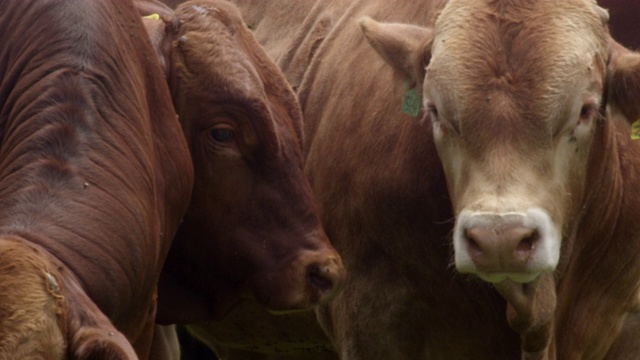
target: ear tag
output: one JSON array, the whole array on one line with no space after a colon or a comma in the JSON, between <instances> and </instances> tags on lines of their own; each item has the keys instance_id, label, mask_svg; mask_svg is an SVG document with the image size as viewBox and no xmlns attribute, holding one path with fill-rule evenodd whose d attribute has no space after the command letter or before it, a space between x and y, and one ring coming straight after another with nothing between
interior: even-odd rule
<instances>
[{"instance_id":1,"label":"ear tag","mask_svg":"<svg viewBox=\"0 0 640 360\"><path fill-rule=\"evenodd\" d=\"M145 16L142 17L144 18L154 20L160 20L160 18L159 14L155 13L156 14L152 14Z\"/></svg>"},{"instance_id":2,"label":"ear tag","mask_svg":"<svg viewBox=\"0 0 640 360\"><path fill-rule=\"evenodd\" d=\"M417 117L419 113L421 105L421 95L415 88L411 88L406 91L403 96L402 108L402 112L413 117Z\"/></svg>"},{"instance_id":3,"label":"ear tag","mask_svg":"<svg viewBox=\"0 0 640 360\"><path fill-rule=\"evenodd\" d=\"M634 140L640 140L640 119L637 119L631 126L631 139Z\"/></svg>"}]
</instances>

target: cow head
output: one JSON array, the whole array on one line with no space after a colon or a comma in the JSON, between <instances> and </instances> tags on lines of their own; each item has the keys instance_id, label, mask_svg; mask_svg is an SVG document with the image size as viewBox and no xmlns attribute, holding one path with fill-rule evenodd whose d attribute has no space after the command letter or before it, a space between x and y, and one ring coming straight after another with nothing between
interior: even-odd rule
<instances>
[{"instance_id":1,"label":"cow head","mask_svg":"<svg viewBox=\"0 0 640 360\"><path fill-rule=\"evenodd\" d=\"M365 17L360 23L368 41L404 81L421 93L426 116L430 121L436 146L443 165L456 218L453 239L456 267L460 272L474 274L491 283L516 307L527 308L536 294L532 289L541 286L552 290L554 279L550 276L569 255L561 250L571 249L571 237L592 191L588 187L604 148L612 115L621 114L630 121L638 118L639 57L622 49L611 41L607 32L608 13L589 0L555 1L504 1L452 0L445 4L433 28L423 28L401 24L381 24ZM540 311L550 317L555 300L552 294Z\"/></svg>"},{"instance_id":2,"label":"cow head","mask_svg":"<svg viewBox=\"0 0 640 360\"><path fill-rule=\"evenodd\" d=\"M40 248L18 237L12 236L0 238L0 310L0 358L7 359L39 358L54 359L137 359L135 352L122 333L116 330L109 320L89 298L64 266L53 260L52 256Z\"/></svg>"},{"instance_id":3,"label":"cow head","mask_svg":"<svg viewBox=\"0 0 640 360\"><path fill-rule=\"evenodd\" d=\"M329 299L341 285L344 273L340 258L330 244L319 221L310 187L303 173L301 112L294 94L280 71L259 46L242 21L238 9L229 3L221 1L200 1L183 3L165 20L146 20L150 35L165 67L175 106L190 146L196 177L191 205L171 252L166 268L182 278L191 279L190 287L218 301L221 307L237 298L234 292L249 293L272 310L304 308Z\"/></svg>"}]
</instances>

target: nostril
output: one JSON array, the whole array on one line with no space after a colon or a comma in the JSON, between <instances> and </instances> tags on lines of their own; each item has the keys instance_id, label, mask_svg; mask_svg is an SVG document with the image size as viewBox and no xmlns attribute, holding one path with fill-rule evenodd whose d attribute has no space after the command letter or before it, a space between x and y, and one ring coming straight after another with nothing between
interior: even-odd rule
<instances>
[{"instance_id":1,"label":"nostril","mask_svg":"<svg viewBox=\"0 0 640 360\"><path fill-rule=\"evenodd\" d=\"M515 249L517 253L521 255L525 255L531 253L535 248L536 243L540 237L538 230L533 230L530 235L523 238L517 245Z\"/></svg>"},{"instance_id":2,"label":"nostril","mask_svg":"<svg viewBox=\"0 0 640 360\"><path fill-rule=\"evenodd\" d=\"M466 229L464 234L468 249L469 252L473 255L481 255L483 251L482 252L482 248L479 243L475 240L475 236L474 231L470 230L471 229Z\"/></svg>"},{"instance_id":3,"label":"nostril","mask_svg":"<svg viewBox=\"0 0 640 360\"><path fill-rule=\"evenodd\" d=\"M322 292L328 293L332 291L333 287L333 281L323 273L322 269L316 266L310 268L308 275L308 280L310 284Z\"/></svg>"}]
</instances>

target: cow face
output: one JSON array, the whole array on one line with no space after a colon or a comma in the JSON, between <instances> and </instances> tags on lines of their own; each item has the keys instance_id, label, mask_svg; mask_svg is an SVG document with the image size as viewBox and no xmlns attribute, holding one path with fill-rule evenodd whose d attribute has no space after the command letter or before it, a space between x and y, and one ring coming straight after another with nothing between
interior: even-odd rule
<instances>
[{"instance_id":1,"label":"cow face","mask_svg":"<svg viewBox=\"0 0 640 360\"><path fill-rule=\"evenodd\" d=\"M307 307L330 298L340 286L344 274L340 258L330 244L319 222L309 184L303 175L303 163L301 149L301 113L295 97L280 71L257 44L241 20L238 10L227 2L186 2L178 8L163 35L166 40L156 41L156 47L165 53L169 82L177 111L190 146L196 177L191 205L169 257L167 268L190 280L190 286L221 302L232 303L237 296L250 295L273 311Z\"/></svg>"},{"instance_id":2,"label":"cow face","mask_svg":"<svg viewBox=\"0 0 640 360\"><path fill-rule=\"evenodd\" d=\"M595 131L601 116L608 51L605 12L590 1L495 2L471 0L458 0L447 3L433 29L423 29L421 36L415 27L379 24L364 19L361 24L370 43L410 84L417 83L422 92L426 116L431 119L436 146L443 164L456 217L454 235L455 265L460 272L475 274L488 282L499 283L506 279L519 283L529 283L544 273L554 271L559 261L563 237L567 236L579 215L585 192L586 175Z\"/></svg>"},{"instance_id":3,"label":"cow face","mask_svg":"<svg viewBox=\"0 0 640 360\"><path fill-rule=\"evenodd\" d=\"M562 238L578 215L583 198L587 166L596 123L600 117L607 53L606 30L602 17L587 2L565 3L537 2L532 6L518 5L501 9L479 2L457 2L445 9L438 20L433 41L431 61L427 69L423 90L427 109L433 125L435 142L444 166L457 219L454 235L455 263L459 271L473 273L490 282L500 282L507 278L517 282L530 282L544 272L553 272L559 260Z\"/></svg>"}]
</instances>

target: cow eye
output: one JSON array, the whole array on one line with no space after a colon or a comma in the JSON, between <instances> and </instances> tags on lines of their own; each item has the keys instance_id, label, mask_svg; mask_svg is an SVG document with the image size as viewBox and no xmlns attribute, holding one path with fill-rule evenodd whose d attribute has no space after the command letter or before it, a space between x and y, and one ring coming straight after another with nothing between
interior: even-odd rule
<instances>
[{"instance_id":1,"label":"cow eye","mask_svg":"<svg viewBox=\"0 0 640 360\"><path fill-rule=\"evenodd\" d=\"M580 112L580 119L588 119L592 115L594 110L592 105L583 105Z\"/></svg>"},{"instance_id":2,"label":"cow eye","mask_svg":"<svg viewBox=\"0 0 640 360\"><path fill-rule=\"evenodd\" d=\"M579 122L583 122L588 121L595 116L598 109L598 105L596 101L592 100L591 100L584 103L580 110L579 118Z\"/></svg>"},{"instance_id":3,"label":"cow eye","mask_svg":"<svg viewBox=\"0 0 640 360\"><path fill-rule=\"evenodd\" d=\"M233 129L225 128L216 128L212 130L210 134L213 140L220 143L228 143L234 140L235 136L235 132Z\"/></svg>"}]
</instances>

